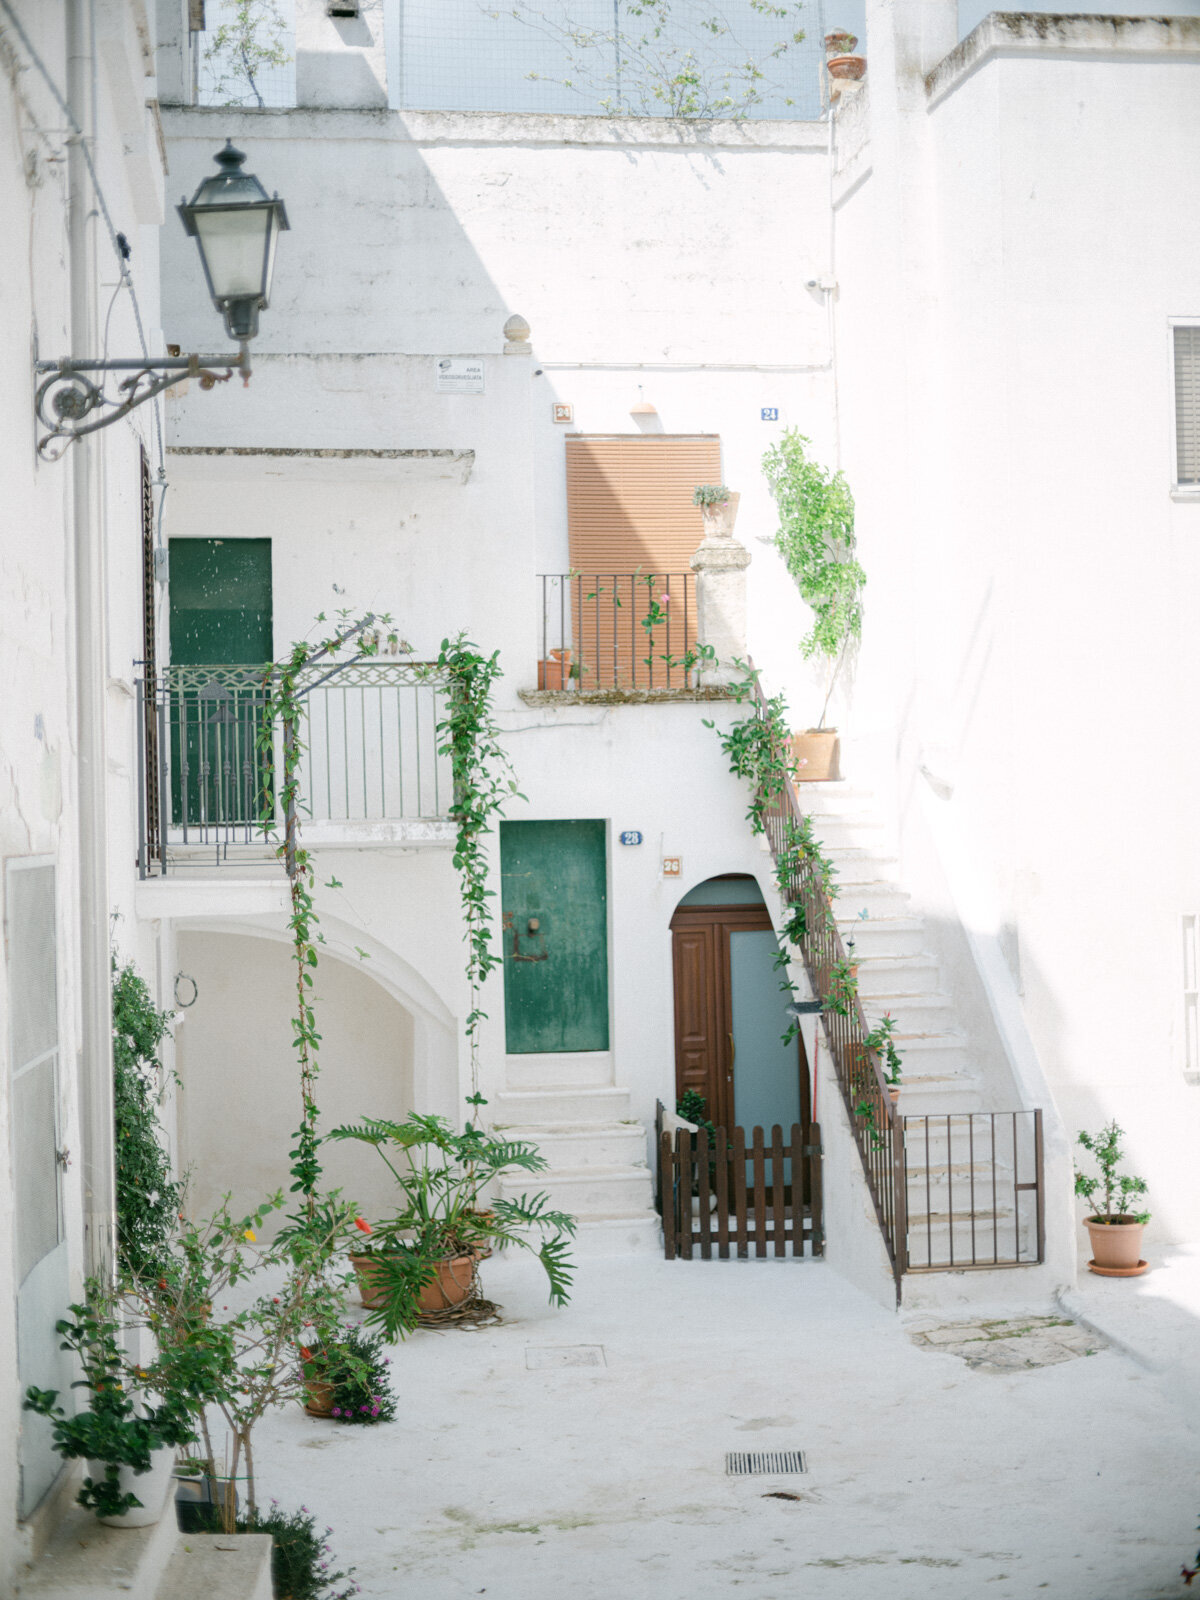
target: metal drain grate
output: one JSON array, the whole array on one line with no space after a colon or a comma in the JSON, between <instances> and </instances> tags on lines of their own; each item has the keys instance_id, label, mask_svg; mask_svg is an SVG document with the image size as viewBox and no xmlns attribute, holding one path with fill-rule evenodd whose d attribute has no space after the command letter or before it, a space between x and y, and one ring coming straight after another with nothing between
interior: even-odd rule
<instances>
[{"instance_id":1,"label":"metal drain grate","mask_svg":"<svg viewBox=\"0 0 1200 1600\"><path fill-rule=\"evenodd\" d=\"M728 1452L726 1456L726 1475L774 1475L804 1473L807 1469L804 1452L797 1450L768 1452Z\"/></svg>"}]
</instances>

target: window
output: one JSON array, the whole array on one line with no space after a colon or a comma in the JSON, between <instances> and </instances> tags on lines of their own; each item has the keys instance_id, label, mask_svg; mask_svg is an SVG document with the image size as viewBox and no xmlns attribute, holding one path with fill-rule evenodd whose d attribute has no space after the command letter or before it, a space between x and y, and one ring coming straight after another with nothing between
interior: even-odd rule
<instances>
[{"instance_id":1,"label":"window","mask_svg":"<svg viewBox=\"0 0 1200 1600\"><path fill-rule=\"evenodd\" d=\"M1176 450L1175 482L1181 487L1200 488L1200 325L1177 325L1173 328Z\"/></svg>"}]
</instances>

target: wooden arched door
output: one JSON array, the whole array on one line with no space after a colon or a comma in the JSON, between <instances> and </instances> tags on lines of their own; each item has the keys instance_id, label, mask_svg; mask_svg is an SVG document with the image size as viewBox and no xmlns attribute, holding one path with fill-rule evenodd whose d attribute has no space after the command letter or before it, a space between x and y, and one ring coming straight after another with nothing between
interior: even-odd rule
<instances>
[{"instance_id":1,"label":"wooden arched door","mask_svg":"<svg viewBox=\"0 0 1200 1600\"><path fill-rule=\"evenodd\" d=\"M795 1121L806 1127L810 1119L808 1069L800 1037L783 1046L780 1039L790 1023L775 961L778 949L766 905L762 903L680 905L672 920L676 1072L676 1095L692 1088L706 1099L709 1119L718 1126L769 1127L778 1122L786 1131Z\"/></svg>"}]
</instances>

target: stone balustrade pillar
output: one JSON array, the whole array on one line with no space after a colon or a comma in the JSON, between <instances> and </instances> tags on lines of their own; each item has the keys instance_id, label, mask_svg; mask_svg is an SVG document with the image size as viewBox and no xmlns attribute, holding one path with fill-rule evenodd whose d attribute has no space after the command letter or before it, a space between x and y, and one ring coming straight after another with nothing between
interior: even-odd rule
<instances>
[{"instance_id":1,"label":"stone balustrade pillar","mask_svg":"<svg viewBox=\"0 0 1200 1600\"><path fill-rule=\"evenodd\" d=\"M747 658L746 589L745 570L751 562L751 553L733 537L732 529L739 496L734 495L722 506L705 509L705 537L690 560L696 576L697 628L698 644L711 646L717 659L700 670L698 680L702 686L728 685L744 676L733 663Z\"/></svg>"}]
</instances>

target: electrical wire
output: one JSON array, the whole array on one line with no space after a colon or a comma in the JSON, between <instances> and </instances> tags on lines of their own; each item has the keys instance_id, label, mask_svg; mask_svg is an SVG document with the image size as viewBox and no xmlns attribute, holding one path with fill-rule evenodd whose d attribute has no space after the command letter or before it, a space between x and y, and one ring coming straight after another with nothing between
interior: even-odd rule
<instances>
[{"instance_id":1,"label":"electrical wire","mask_svg":"<svg viewBox=\"0 0 1200 1600\"><path fill-rule=\"evenodd\" d=\"M150 355L135 285L126 254L127 247L113 222L107 200L97 174L88 140L78 125L65 97L31 41L9 0L0 0L0 8L23 46L31 64L39 74L65 119L70 137L78 142L90 179L100 214L105 224L121 273L121 284L128 288L139 343L142 356L148 359ZM161 474L165 472L165 459L159 402L156 396L152 403L156 449Z\"/></svg>"}]
</instances>

